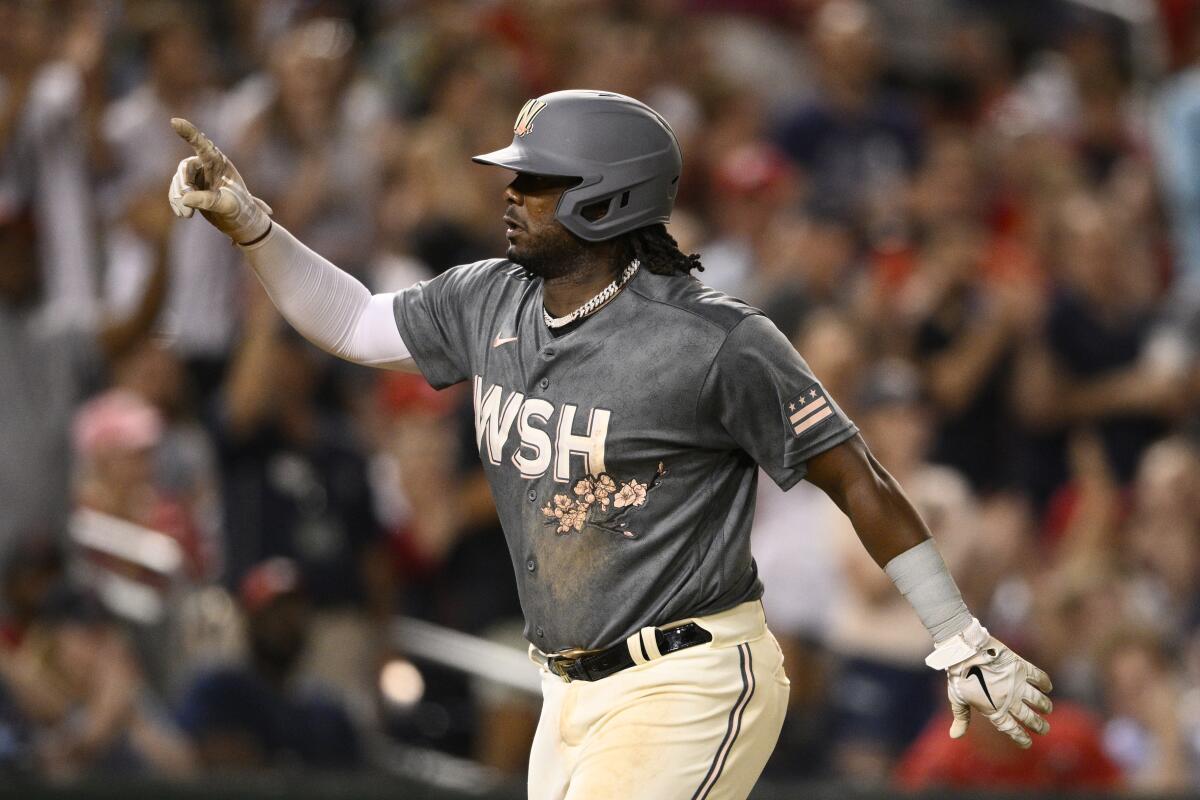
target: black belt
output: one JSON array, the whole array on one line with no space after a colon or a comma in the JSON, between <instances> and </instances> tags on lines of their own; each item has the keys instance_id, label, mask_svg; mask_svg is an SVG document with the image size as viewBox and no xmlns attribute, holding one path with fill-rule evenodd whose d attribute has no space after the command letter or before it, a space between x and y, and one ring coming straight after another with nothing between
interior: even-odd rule
<instances>
[{"instance_id":1,"label":"black belt","mask_svg":"<svg viewBox=\"0 0 1200 800\"><path fill-rule=\"evenodd\" d=\"M576 656L551 654L547 656L546 666L549 671L568 680L596 681L635 665L625 640L609 648ZM713 640L711 633L693 622L669 629L654 629L659 652L664 655ZM650 656L642 645L643 656L649 661Z\"/></svg>"}]
</instances>

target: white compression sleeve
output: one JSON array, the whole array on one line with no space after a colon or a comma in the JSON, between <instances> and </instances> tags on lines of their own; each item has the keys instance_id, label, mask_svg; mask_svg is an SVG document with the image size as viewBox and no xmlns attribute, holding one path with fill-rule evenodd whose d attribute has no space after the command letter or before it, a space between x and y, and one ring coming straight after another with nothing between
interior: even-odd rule
<instances>
[{"instance_id":1,"label":"white compression sleeve","mask_svg":"<svg viewBox=\"0 0 1200 800\"><path fill-rule=\"evenodd\" d=\"M312 343L332 354L355 363L394 370L417 371L411 355L400 335L393 313L394 293L372 295L364 285L303 244L276 222L262 241L241 248L271 299L287 321Z\"/></svg>"},{"instance_id":2,"label":"white compression sleeve","mask_svg":"<svg viewBox=\"0 0 1200 800\"><path fill-rule=\"evenodd\" d=\"M933 540L926 540L896 556L885 565L885 571L905 598L909 601L936 643L942 642L966 629L973 619Z\"/></svg>"}]
</instances>

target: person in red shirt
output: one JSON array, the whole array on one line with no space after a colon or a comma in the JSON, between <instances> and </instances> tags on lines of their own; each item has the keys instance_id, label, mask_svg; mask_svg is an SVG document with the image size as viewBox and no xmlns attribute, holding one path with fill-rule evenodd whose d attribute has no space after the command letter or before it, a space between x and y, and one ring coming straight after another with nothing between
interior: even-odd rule
<instances>
[{"instance_id":1,"label":"person in red shirt","mask_svg":"<svg viewBox=\"0 0 1200 800\"><path fill-rule=\"evenodd\" d=\"M949 712L934 718L900 760L894 775L896 785L910 791L931 788L960 788L1066 790L1110 790L1122 785L1121 769L1103 752L1099 722L1080 706L1067 702L1055 702L1053 722L1049 731L1036 747L1028 750L1017 750L1010 747L1006 737L988 726L972 725L961 739L950 739L944 734L952 722Z\"/></svg>"}]
</instances>

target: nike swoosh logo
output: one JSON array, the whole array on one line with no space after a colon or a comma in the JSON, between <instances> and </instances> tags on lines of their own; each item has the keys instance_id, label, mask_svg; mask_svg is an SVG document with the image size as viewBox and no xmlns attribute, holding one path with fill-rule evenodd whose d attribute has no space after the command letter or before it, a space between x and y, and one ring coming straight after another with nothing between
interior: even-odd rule
<instances>
[{"instance_id":1,"label":"nike swoosh logo","mask_svg":"<svg viewBox=\"0 0 1200 800\"><path fill-rule=\"evenodd\" d=\"M512 337L502 338L498 333L492 344L492 347L495 348L507 343L517 341L518 337Z\"/></svg>"},{"instance_id":2,"label":"nike swoosh logo","mask_svg":"<svg viewBox=\"0 0 1200 800\"><path fill-rule=\"evenodd\" d=\"M987 698L994 708L998 710L991 696L985 681L980 667L977 665L970 668L967 673L967 676L974 676L979 682Z\"/></svg>"}]
</instances>

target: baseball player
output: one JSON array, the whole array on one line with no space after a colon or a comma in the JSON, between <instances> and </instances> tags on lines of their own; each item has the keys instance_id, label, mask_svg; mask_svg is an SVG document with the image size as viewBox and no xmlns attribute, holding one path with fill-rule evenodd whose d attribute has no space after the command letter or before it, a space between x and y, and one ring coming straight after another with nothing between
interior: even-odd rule
<instances>
[{"instance_id":1,"label":"baseball player","mask_svg":"<svg viewBox=\"0 0 1200 800\"><path fill-rule=\"evenodd\" d=\"M473 386L477 445L504 528L522 604L531 659L540 666L544 702L529 764L528 796L539 799L628 798L745 798L777 743L789 692L781 652L765 622L749 540L759 466L785 490L805 478L824 490L850 518L864 545L911 603L936 643L926 663L947 672L955 738L964 734L974 709L1025 748L1032 732L1046 733L1050 679L994 638L971 616L921 518L784 335L755 308L708 288L691 275L699 257L681 253L666 230L680 177L681 155L674 133L659 114L631 97L600 91L559 91L526 102L518 114L511 146L473 159L516 173L504 193L507 257L465 265L397 293L375 294L295 239L249 191L229 159L186 120L172 122L196 154L182 161L170 187L170 204L181 217L196 210L239 245L284 317L317 346L354 363L419 372L436 388L467 381Z\"/></svg>"}]
</instances>

